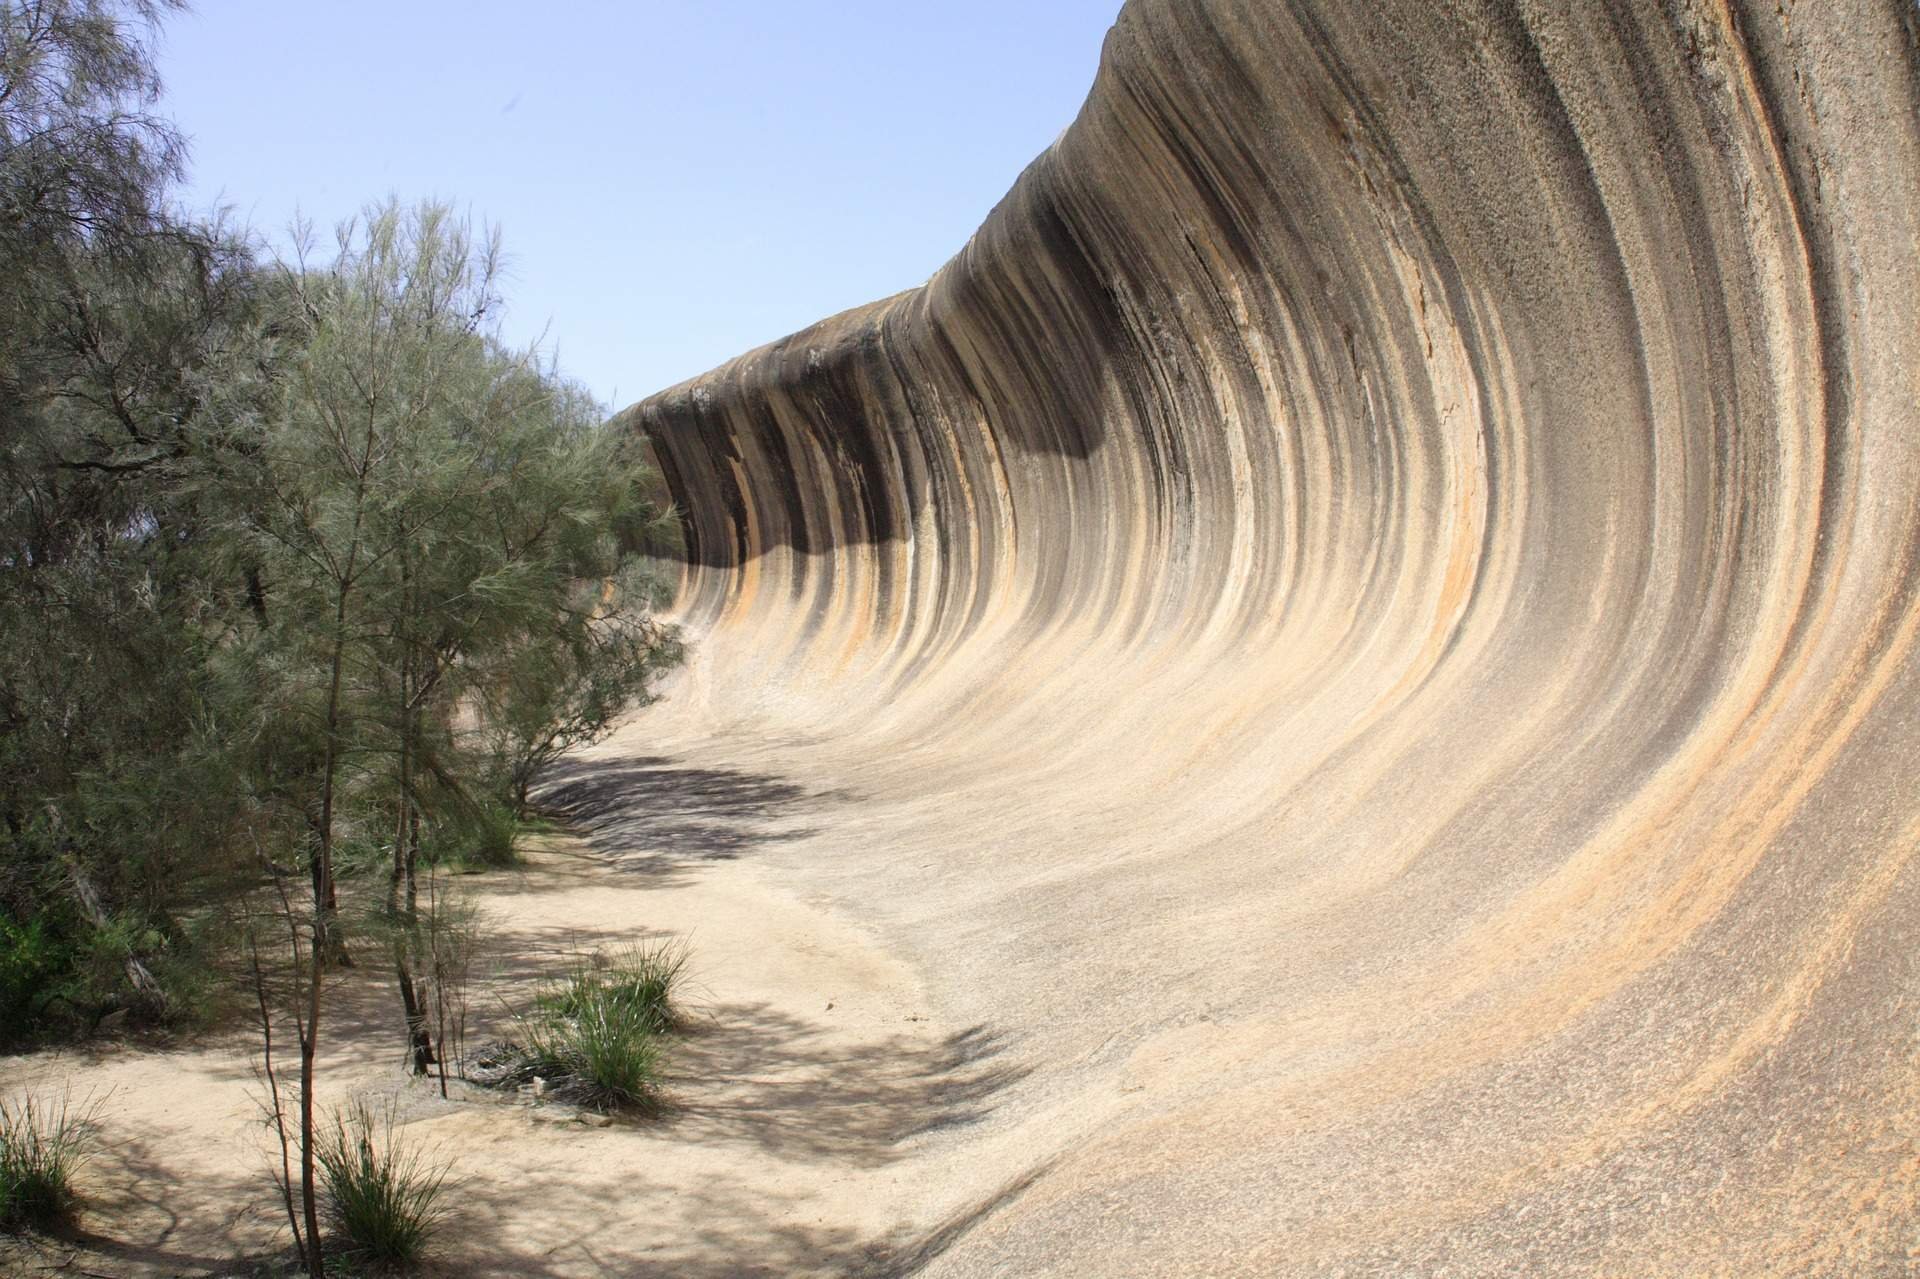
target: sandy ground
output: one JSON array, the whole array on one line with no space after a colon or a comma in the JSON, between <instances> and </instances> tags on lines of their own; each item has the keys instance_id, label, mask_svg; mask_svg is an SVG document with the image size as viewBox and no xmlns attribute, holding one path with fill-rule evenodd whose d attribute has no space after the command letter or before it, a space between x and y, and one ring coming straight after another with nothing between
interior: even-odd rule
<instances>
[{"instance_id":1,"label":"sandy ground","mask_svg":"<svg viewBox=\"0 0 1920 1279\"><path fill-rule=\"evenodd\" d=\"M505 1003L522 1002L538 980L599 947L671 935L689 941L699 1019L674 1056L669 1115L600 1129L563 1121L568 1112L476 1090L458 1090L450 1103L404 1073L396 1051L396 997L386 974L367 964L334 990L322 1078L333 1102L357 1094L396 1098L407 1138L447 1155L459 1185L438 1251L445 1273L526 1276L843 1274L890 1268L918 1230L923 1187L902 1173L907 1155L926 1151L934 1131L962 1119L999 1078L984 1034L936 1021L915 976L850 925L764 881L752 861L713 856L711 842L621 840L619 821L605 821L594 846L572 836L537 839L526 869L465 879L493 918L491 947L475 992L474 1044L498 1032ZM238 1032L167 1052L122 1046L9 1060L5 1089L62 1087L99 1099L100 1152L83 1175L87 1204L74 1242L0 1257L0 1267L27 1274L216 1275L287 1244L271 1186L250 1039ZM725 827L741 839L758 818L735 794L701 795L695 770L679 807L732 807Z\"/></svg>"}]
</instances>

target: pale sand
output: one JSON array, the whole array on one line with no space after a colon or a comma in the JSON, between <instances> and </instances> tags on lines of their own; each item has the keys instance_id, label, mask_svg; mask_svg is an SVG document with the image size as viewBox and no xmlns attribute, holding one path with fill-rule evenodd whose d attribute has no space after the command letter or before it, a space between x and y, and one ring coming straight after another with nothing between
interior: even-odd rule
<instances>
[{"instance_id":1,"label":"pale sand","mask_svg":"<svg viewBox=\"0 0 1920 1279\"><path fill-rule=\"evenodd\" d=\"M336 1103L356 1094L398 1098L407 1138L445 1152L461 1185L437 1252L445 1273L517 1275L780 1275L861 1271L890 1251L921 1193L901 1169L929 1124L963 1118L996 1078L984 1037L932 1019L915 976L850 925L765 882L750 859L707 861L660 847L597 853L575 839L541 839L525 871L465 879L494 917L488 969L475 984L474 1044L502 1030L501 1000L522 1003L533 982L598 947L669 935L689 939L698 1019L675 1056L669 1115L602 1129L534 1121L527 1101L470 1089L443 1103L429 1084L406 1079L397 1054L397 995L372 958L334 989L325 1039L324 1096ZM185 1049L46 1053L7 1062L7 1090L65 1085L100 1098L101 1152L84 1174L83 1254L58 1246L10 1262L23 1273L224 1274L234 1259L284 1247L287 1235L268 1180L268 1135L261 1124L250 1037L236 1032ZM708 827L749 841L756 823L709 814Z\"/></svg>"}]
</instances>

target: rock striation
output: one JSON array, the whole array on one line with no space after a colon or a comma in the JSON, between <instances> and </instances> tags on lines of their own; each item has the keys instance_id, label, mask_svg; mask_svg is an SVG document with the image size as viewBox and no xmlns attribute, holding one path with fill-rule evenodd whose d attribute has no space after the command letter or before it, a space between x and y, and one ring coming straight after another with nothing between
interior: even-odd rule
<instances>
[{"instance_id":1,"label":"rock striation","mask_svg":"<svg viewBox=\"0 0 1920 1279\"><path fill-rule=\"evenodd\" d=\"M703 651L677 711L714 731L791 744L786 760L872 797L821 888L914 952L953 1012L1006 1032L1034 1068L942 1174L973 1203L921 1258L933 1274L1910 1274L1920 1263L1920 607L1920 9L1901 0L1128 0L1083 113L929 284L798 333L632 408L686 517L682 611Z\"/></svg>"}]
</instances>

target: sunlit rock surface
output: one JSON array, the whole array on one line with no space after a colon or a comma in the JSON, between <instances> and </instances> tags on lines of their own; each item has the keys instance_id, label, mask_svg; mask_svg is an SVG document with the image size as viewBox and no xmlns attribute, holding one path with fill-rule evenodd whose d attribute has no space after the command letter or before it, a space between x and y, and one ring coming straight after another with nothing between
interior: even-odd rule
<instances>
[{"instance_id":1,"label":"sunlit rock surface","mask_svg":"<svg viewBox=\"0 0 1920 1279\"><path fill-rule=\"evenodd\" d=\"M638 405L689 533L681 609L702 650L675 714L777 747L809 783L844 788L843 839L812 861L820 892L911 953L952 1012L1002 1033L1029 1072L928 1171L953 1216L924 1252L937 1274L1907 1274L1920 1247L1920 659L1920 17L1909 0L1130 0L1083 113L927 286L831 320Z\"/></svg>"}]
</instances>

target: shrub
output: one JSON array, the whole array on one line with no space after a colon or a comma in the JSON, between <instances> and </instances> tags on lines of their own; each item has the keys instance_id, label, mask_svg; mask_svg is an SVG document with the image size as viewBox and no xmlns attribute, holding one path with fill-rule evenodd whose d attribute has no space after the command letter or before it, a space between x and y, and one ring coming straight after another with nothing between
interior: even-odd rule
<instances>
[{"instance_id":1,"label":"shrub","mask_svg":"<svg viewBox=\"0 0 1920 1279\"><path fill-rule=\"evenodd\" d=\"M543 1009L560 1017L575 1017L586 1009L603 1003L629 1007L635 1016L651 1023L656 1031L674 1028L681 1016L675 995L682 983L688 959L685 945L674 940L649 946L635 945L616 952L609 958L579 965L554 989L542 995L538 1002Z\"/></svg>"},{"instance_id":2,"label":"shrub","mask_svg":"<svg viewBox=\"0 0 1920 1279\"><path fill-rule=\"evenodd\" d=\"M523 1080L537 1076L554 1084L555 1095L595 1109L650 1108L658 1103L663 1061L659 1021L637 1003L611 995L605 988L595 988L580 1000L571 1014L550 1014L530 1024L517 1075Z\"/></svg>"},{"instance_id":3,"label":"shrub","mask_svg":"<svg viewBox=\"0 0 1920 1279\"><path fill-rule=\"evenodd\" d=\"M0 1050L28 1043L45 1029L47 1005L65 993L64 988L74 964L73 947L49 929L44 919L34 918L18 924L0 911Z\"/></svg>"},{"instance_id":4,"label":"shrub","mask_svg":"<svg viewBox=\"0 0 1920 1279\"><path fill-rule=\"evenodd\" d=\"M10 1232L51 1227L68 1218L76 1201L72 1180L86 1157L85 1147L91 1115L88 1107L74 1108L65 1093L56 1101L45 1101L30 1093L13 1105L0 1100L0 1228Z\"/></svg>"},{"instance_id":5,"label":"shrub","mask_svg":"<svg viewBox=\"0 0 1920 1279\"><path fill-rule=\"evenodd\" d=\"M406 1149L396 1140L394 1120L390 1109L378 1122L365 1102L356 1102L346 1115L336 1115L333 1129L319 1141L315 1156L320 1165L328 1223L352 1259L385 1269L416 1265L445 1211L440 1201L448 1169L417 1150Z\"/></svg>"},{"instance_id":6,"label":"shrub","mask_svg":"<svg viewBox=\"0 0 1920 1279\"><path fill-rule=\"evenodd\" d=\"M486 802L478 806L472 817L468 846L471 860L478 865L498 868L516 866L519 861L517 846L521 823L512 809L504 804Z\"/></svg>"},{"instance_id":7,"label":"shrub","mask_svg":"<svg viewBox=\"0 0 1920 1279\"><path fill-rule=\"evenodd\" d=\"M676 996L687 966L686 950L677 942L634 947L579 965L535 1000L535 1012L520 1022L523 1043L492 1045L477 1059L472 1077L481 1083L511 1087L541 1079L557 1098L602 1111L625 1108L651 1109L660 1103L665 1054L663 1035L682 1019Z\"/></svg>"}]
</instances>

